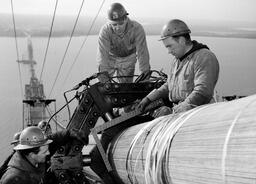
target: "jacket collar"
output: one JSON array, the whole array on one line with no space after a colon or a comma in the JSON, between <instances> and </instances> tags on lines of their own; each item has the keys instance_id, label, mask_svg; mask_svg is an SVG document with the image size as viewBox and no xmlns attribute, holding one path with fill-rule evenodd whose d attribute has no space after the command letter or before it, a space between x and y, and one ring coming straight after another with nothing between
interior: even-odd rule
<instances>
[{"instance_id":1,"label":"jacket collar","mask_svg":"<svg viewBox=\"0 0 256 184\"><path fill-rule=\"evenodd\" d=\"M20 170L27 171L27 172L42 173L43 170L44 172L44 164L39 164L39 167L36 167L31 164L27 159L18 152L16 150L16 152L11 159L8 165L10 167L14 167Z\"/></svg>"},{"instance_id":2,"label":"jacket collar","mask_svg":"<svg viewBox=\"0 0 256 184\"><path fill-rule=\"evenodd\" d=\"M192 53L196 51L204 48L209 49L208 46L197 42L198 41L193 40L192 42L193 46L185 55L178 59L181 61L191 54Z\"/></svg>"}]
</instances>

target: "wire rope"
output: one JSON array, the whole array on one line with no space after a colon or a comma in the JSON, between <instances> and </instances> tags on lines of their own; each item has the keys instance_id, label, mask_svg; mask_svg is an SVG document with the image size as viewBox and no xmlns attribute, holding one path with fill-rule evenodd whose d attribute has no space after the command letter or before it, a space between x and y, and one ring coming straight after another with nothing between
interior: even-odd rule
<instances>
[{"instance_id":1,"label":"wire rope","mask_svg":"<svg viewBox=\"0 0 256 184\"><path fill-rule=\"evenodd\" d=\"M73 36L78 20L84 3L84 0L82 0L82 1L77 17L71 33L66 49L62 59L56 76L50 91L49 96L50 97L56 84L58 78L62 67L66 56L68 50Z\"/></svg>"},{"instance_id":2,"label":"wire rope","mask_svg":"<svg viewBox=\"0 0 256 184\"><path fill-rule=\"evenodd\" d=\"M22 85L23 87L22 83L21 72L19 60L19 54L18 47L17 36L16 27L15 20L14 11L13 4L13 0L11 0L11 6L12 14L12 18L14 29L15 42L16 48L16 55L18 64L19 76L19 80L21 93L22 99L24 95L23 93L23 89Z\"/></svg>"},{"instance_id":3,"label":"wire rope","mask_svg":"<svg viewBox=\"0 0 256 184\"><path fill-rule=\"evenodd\" d=\"M73 61L71 66L70 69L69 69L67 74L62 85L63 86L64 86L74 66L77 61L78 58L82 50L82 49L84 46L93 27L96 21L103 6L105 2L105 0L103 0L97 13L93 20L91 25L83 41L81 46L78 51L78 53L77 53L75 58L74 61Z\"/></svg>"},{"instance_id":4,"label":"wire rope","mask_svg":"<svg viewBox=\"0 0 256 184\"><path fill-rule=\"evenodd\" d=\"M46 60L49 47L49 45L52 33L52 30L55 18L57 8L58 4L58 0L56 0L54 11L52 20L51 24L50 31L48 38L47 45L45 52L43 63L40 75L39 81L41 81L43 72L44 70L44 68Z\"/></svg>"}]
</instances>

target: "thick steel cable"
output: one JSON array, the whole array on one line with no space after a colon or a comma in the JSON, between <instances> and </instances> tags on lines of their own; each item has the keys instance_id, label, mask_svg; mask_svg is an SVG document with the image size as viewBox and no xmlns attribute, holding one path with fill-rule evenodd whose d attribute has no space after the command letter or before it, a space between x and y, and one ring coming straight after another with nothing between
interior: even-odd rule
<instances>
[{"instance_id":1,"label":"thick steel cable","mask_svg":"<svg viewBox=\"0 0 256 184\"><path fill-rule=\"evenodd\" d=\"M84 0L82 0L82 3L79 10L74 26L70 36L70 38L64 54L59 68L53 84L49 94L49 98L50 97L57 81L59 75L63 64L68 50L70 44L75 30L78 20L80 16L81 11L84 3Z\"/></svg>"},{"instance_id":2,"label":"thick steel cable","mask_svg":"<svg viewBox=\"0 0 256 184\"><path fill-rule=\"evenodd\" d=\"M12 14L12 18L14 29L15 42L16 48L16 53L18 65L19 75L19 79L20 87L22 98L24 97L23 90L23 86L22 88L23 84L22 83L21 72L19 60L19 53L18 48L17 37L16 28L15 19L13 5L13 0L11 0L11 6Z\"/></svg>"},{"instance_id":3,"label":"thick steel cable","mask_svg":"<svg viewBox=\"0 0 256 184\"><path fill-rule=\"evenodd\" d=\"M227 175L226 170L227 170L226 166L226 162L228 150L228 147L231 135L235 126L239 119L246 109L247 108L253 103L255 103L255 100L253 100L248 103L247 103L239 110L231 124L228 130L223 147L221 163L221 169L222 179L223 183L227 183Z\"/></svg>"},{"instance_id":4,"label":"thick steel cable","mask_svg":"<svg viewBox=\"0 0 256 184\"><path fill-rule=\"evenodd\" d=\"M152 130L153 129L154 129L158 126L162 126L163 119L165 119L165 117L163 116L149 122L141 129L140 130L133 139L129 147L126 160L126 169L128 176L129 181L132 183L138 183L138 181L136 177L136 165L137 165L139 161L138 161L140 156L143 157L143 153L146 139ZM142 144L142 146L137 155L135 161L135 166L134 163L132 160L133 160L133 152L135 147L137 143L141 145ZM142 139L142 135L144 135L144 138L143 142L140 142L138 141ZM143 164L143 170L145 170L145 166ZM140 159L143 160L143 158Z\"/></svg>"},{"instance_id":5,"label":"thick steel cable","mask_svg":"<svg viewBox=\"0 0 256 184\"><path fill-rule=\"evenodd\" d=\"M54 11L52 20L51 25L50 32L48 38L47 46L45 52L43 63L40 75L39 81L41 81L42 77L42 76L44 69L45 64L48 51L50 40L52 34L52 30L55 18L57 8L58 4L58 0L56 0Z\"/></svg>"},{"instance_id":6,"label":"thick steel cable","mask_svg":"<svg viewBox=\"0 0 256 184\"><path fill-rule=\"evenodd\" d=\"M162 129L156 130L152 136L148 145L147 153L145 161L145 169L144 173L145 181L146 184L151 184L156 183L160 184L169 183L173 183L170 174L169 165L165 163L169 163L169 155L170 149L173 139L181 127L192 117L202 111L216 105L218 103L212 103L214 104L204 105L200 106L191 110L185 112L181 114L176 114L179 116L173 121L168 123L166 128Z\"/></svg>"},{"instance_id":7,"label":"thick steel cable","mask_svg":"<svg viewBox=\"0 0 256 184\"><path fill-rule=\"evenodd\" d=\"M82 50L82 49L84 46L93 27L96 21L103 6L105 2L105 0L103 0L101 6L100 4L100 8L99 8L97 13L93 20L91 25L85 37L79 50L73 62L72 63L72 64L65 78L63 84L62 82L62 86L64 86L74 66L77 61L78 58Z\"/></svg>"}]
</instances>

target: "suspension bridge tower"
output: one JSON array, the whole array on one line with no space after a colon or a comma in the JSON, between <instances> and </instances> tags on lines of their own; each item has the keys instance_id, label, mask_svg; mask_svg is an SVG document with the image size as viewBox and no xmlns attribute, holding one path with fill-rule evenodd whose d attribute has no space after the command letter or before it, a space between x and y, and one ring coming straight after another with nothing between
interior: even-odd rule
<instances>
[{"instance_id":1,"label":"suspension bridge tower","mask_svg":"<svg viewBox=\"0 0 256 184\"><path fill-rule=\"evenodd\" d=\"M53 101L55 110L56 110L56 100L54 99L46 99L46 97L44 91L44 87L42 83L40 82L36 76L35 68L36 62L34 59L33 54L33 48L31 38L29 35L27 38L27 51L22 57L22 59L17 61L18 62L23 64L29 66L30 79L29 84L25 84L25 93L23 103L23 128L27 127L25 126L37 125L41 120L45 120L49 119L49 111L48 107Z\"/></svg>"}]
</instances>

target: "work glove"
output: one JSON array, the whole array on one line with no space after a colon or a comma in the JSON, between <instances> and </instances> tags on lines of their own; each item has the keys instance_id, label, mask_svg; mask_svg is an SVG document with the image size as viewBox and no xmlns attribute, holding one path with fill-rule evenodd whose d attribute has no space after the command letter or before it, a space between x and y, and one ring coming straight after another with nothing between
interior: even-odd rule
<instances>
[{"instance_id":1,"label":"work glove","mask_svg":"<svg viewBox=\"0 0 256 184\"><path fill-rule=\"evenodd\" d=\"M187 111L193 108L194 107L196 106L189 104L185 102L182 102L177 105L173 107L173 112L175 113L179 113Z\"/></svg>"},{"instance_id":2,"label":"work glove","mask_svg":"<svg viewBox=\"0 0 256 184\"><path fill-rule=\"evenodd\" d=\"M140 112L144 112L146 107L151 101L148 97L146 97L142 99L140 103L139 103L137 107L140 111Z\"/></svg>"},{"instance_id":3,"label":"work glove","mask_svg":"<svg viewBox=\"0 0 256 184\"><path fill-rule=\"evenodd\" d=\"M89 139L88 135L86 135L84 131L76 129L71 129L70 131L69 129L70 137L71 138L76 139L81 142L85 145L87 145L89 141Z\"/></svg>"},{"instance_id":4,"label":"work glove","mask_svg":"<svg viewBox=\"0 0 256 184\"><path fill-rule=\"evenodd\" d=\"M166 106L162 106L153 111L152 116L152 117L157 118L163 116L168 115L173 113L172 108Z\"/></svg>"}]
</instances>

